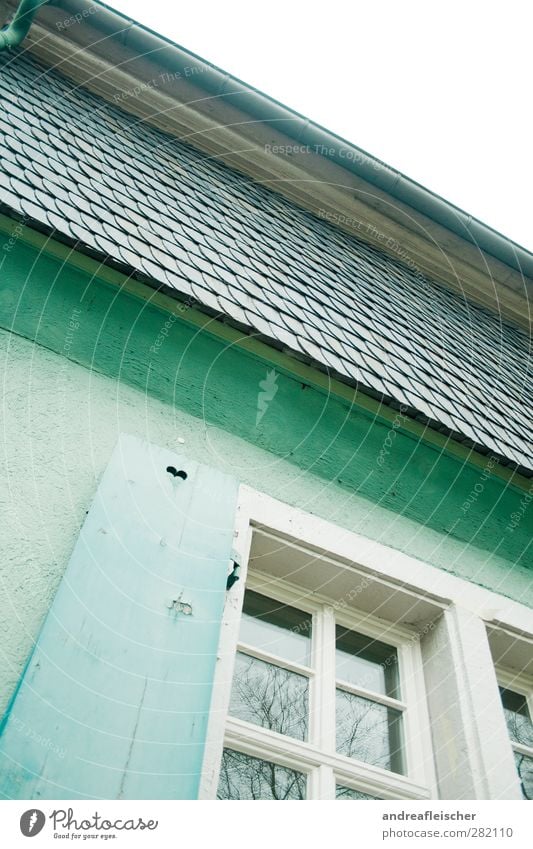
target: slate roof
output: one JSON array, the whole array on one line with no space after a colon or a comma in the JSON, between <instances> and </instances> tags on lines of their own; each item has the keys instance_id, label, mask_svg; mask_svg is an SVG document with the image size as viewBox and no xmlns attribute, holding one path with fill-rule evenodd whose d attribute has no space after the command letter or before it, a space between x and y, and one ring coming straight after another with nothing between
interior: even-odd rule
<instances>
[{"instance_id":1,"label":"slate roof","mask_svg":"<svg viewBox=\"0 0 533 849\"><path fill-rule=\"evenodd\" d=\"M167 287L176 297L194 297L207 311L223 314L226 319L393 406L404 405L410 414L529 473L533 470L531 431L532 389L528 334L424 277L416 270L305 211L283 197L102 100L21 53L0 55L0 158L0 199L4 207L30 218L38 226L149 279L153 285Z\"/></svg>"}]
</instances>

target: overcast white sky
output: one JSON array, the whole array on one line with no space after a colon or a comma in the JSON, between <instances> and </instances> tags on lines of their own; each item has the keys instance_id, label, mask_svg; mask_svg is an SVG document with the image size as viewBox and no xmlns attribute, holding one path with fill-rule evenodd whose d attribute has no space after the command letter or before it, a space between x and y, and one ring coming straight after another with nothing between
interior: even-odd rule
<instances>
[{"instance_id":1,"label":"overcast white sky","mask_svg":"<svg viewBox=\"0 0 533 849\"><path fill-rule=\"evenodd\" d=\"M110 5L330 129L419 182L526 247L533 251L532 202L533 194L532 139L532 47L533 4L529 0L440 2L409 0L310 2L283 0L257 3L252 0L199 0L192 2L161 0L108 0Z\"/></svg>"}]
</instances>

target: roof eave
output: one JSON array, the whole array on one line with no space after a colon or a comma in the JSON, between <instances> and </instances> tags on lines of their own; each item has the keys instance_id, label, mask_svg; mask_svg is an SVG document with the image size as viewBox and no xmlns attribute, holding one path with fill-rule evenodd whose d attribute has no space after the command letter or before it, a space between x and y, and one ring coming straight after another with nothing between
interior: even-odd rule
<instances>
[{"instance_id":1,"label":"roof eave","mask_svg":"<svg viewBox=\"0 0 533 849\"><path fill-rule=\"evenodd\" d=\"M60 0L62 5L42 8L24 46L67 75L127 110L211 153L312 210L333 220L337 225L446 284L518 324L530 326L529 305L533 275L533 254L353 145L159 35L104 6L81 0ZM273 146L301 145L305 152L288 156L271 151ZM156 82L167 74L165 85ZM71 19L82 24L66 26Z\"/></svg>"}]
</instances>

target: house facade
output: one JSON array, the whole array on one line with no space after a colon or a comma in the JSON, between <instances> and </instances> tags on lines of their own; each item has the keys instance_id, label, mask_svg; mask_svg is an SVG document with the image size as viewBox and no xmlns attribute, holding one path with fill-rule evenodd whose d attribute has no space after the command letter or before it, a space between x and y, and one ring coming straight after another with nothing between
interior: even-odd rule
<instances>
[{"instance_id":1,"label":"house facade","mask_svg":"<svg viewBox=\"0 0 533 849\"><path fill-rule=\"evenodd\" d=\"M181 48L98 4L68 0L60 7L40 7L23 42L0 52L0 244L0 337L3 384L0 793L6 799L532 799L533 793L533 643L531 397L528 309L533 256L368 155Z\"/></svg>"}]
</instances>

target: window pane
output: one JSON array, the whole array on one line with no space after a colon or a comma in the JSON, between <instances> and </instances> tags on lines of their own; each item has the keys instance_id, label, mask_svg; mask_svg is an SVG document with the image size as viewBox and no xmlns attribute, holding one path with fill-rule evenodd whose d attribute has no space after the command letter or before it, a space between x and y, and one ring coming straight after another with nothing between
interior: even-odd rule
<instances>
[{"instance_id":1,"label":"window pane","mask_svg":"<svg viewBox=\"0 0 533 849\"><path fill-rule=\"evenodd\" d=\"M382 768L401 773L403 769L401 745L401 713L386 706L337 689L336 707L337 711L337 751L342 754Z\"/></svg>"},{"instance_id":2,"label":"window pane","mask_svg":"<svg viewBox=\"0 0 533 849\"><path fill-rule=\"evenodd\" d=\"M242 642L292 661L306 665L310 665L310 653L312 617L308 614L249 590L245 594L239 639Z\"/></svg>"},{"instance_id":3,"label":"window pane","mask_svg":"<svg viewBox=\"0 0 533 849\"><path fill-rule=\"evenodd\" d=\"M337 626L336 631L336 674L337 678L362 688L395 698L400 698L399 690L397 652L396 648L344 628Z\"/></svg>"},{"instance_id":4,"label":"window pane","mask_svg":"<svg viewBox=\"0 0 533 849\"><path fill-rule=\"evenodd\" d=\"M229 749L224 749L219 784L217 795L218 799L227 800L302 800L306 798L306 777L303 773L287 768Z\"/></svg>"},{"instance_id":5,"label":"window pane","mask_svg":"<svg viewBox=\"0 0 533 849\"><path fill-rule=\"evenodd\" d=\"M533 758L515 752L514 755L517 768L521 784L522 792L524 799L533 800Z\"/></svg>"},{"instance_id":6,"label":"window pane","mask_svg":"<svg viewBox=\"0 0 533 849\"><path fill-rule=\"evenodd\" d=\"M231 715L279 733L303 740L307 738L308 696L309 683L307 678L240 652L236 656L236 662L229 709Z\"/></svg>"},{"instance_id":7,"label":"window pane","mask_svg":"<svg viewBox=\"0 0 533 849\"><path fill-rule=\"evenodd\" d=\"M341 785L336 785L336 800L377 800L377 798L357 790Z\"/></svg>"},{"instance_id":8,"label":"window pane","mask_svg":"<svg viewBox=\"0 0 533 849\"><path fill-rule=\"evenodd\" d=\"M529 746L533 746L533 724L530 717L526 698L522 695L500 687L500 692L506 720L510 736L513 741Z\"/></svg>"}]
</instances>

